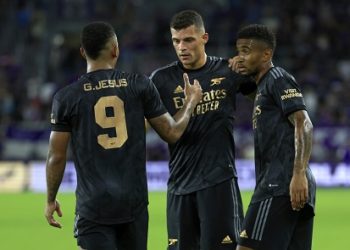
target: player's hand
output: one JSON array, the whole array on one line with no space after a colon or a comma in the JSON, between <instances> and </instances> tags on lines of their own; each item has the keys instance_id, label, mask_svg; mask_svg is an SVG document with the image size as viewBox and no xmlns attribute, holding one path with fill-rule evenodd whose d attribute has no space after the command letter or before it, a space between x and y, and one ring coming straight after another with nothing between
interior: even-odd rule
<instances>
[{"instance_id":1,"label":"player's hand","mask_svg":"<svg viewBox=\"0 0 350 250\"><path fill-rule=\"evenodd\" d=\"M49 224L54 227L60 228L62 227L60 223L55 220L53 216L53 215L56 210L58 216L61 217L62 217L62 213L59 202L56 200L53 202L48 202L46 205L45 212L45 216Z\"/></svg>"},{"instance_id":2,"label":"player's hand","mask_svg":"<svg viewBox=\"0 0 350 250\"><path fill-rule=\"evenodd\" d=\"M195 79L193 84L190 83L187 73L184 73L183 76L185 88L184 87L185 100L189 102L192 102L194 106L198 104L201 101L202 97L202 90L201 86L198 81L198 80Z\"/></svg>"},{"instance_id":3,"label":"player's hand","mask_svg":"<svg viewBox=\"0 0 350 250\"><path fill-rule=\"evenodd\" d=\"M231 58L230 57L228 67L232 69L230 70L237 72L235 73L240 73L240 70L238 66L239 66L238 64L239 60L239 56L235 56Z\"/></svg>"},{"instance_id":4,"label":"player's hand","mask_svg":"<svg viewBox=\"0 0 350 250\"><path fill-rule=\"evenodd\" d=\"M306 177L305 172L301 172L299 173L294 173L290 184L290 193L291 203L292 209L296 211L300 211L304 206L308 199L308 181Z\"/></svg>"}]
</instances>

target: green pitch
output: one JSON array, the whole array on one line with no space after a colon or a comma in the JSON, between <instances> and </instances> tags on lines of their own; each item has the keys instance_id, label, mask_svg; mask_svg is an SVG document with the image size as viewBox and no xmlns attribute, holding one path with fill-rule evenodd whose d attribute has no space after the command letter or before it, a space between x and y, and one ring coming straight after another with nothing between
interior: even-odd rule
<instances>
[{"instance_id":1,"label":"green pitch","mask_svg":"<svg viewBox=\"0 0 350 250\"><path fill-rule=\"evenodd\" d=\"M42 250L46 249L55 250L65 250L76 249L76 242L72 235L73 226L74 194L60 194L59 199L61 202L63 213L63 217L58 219L63 225L63 229L58 229L49 227L43 215L45 200L44 194L39 194L25 193L23 194L0 194L0 249L5 250L17 250L21 249L36 250ZM350 243L350 189L318 189L317 200L317 215L315 221L313 246L313 250L349 249ZM150 200L149 211L150 215L149 236L149 250L165 250L167 245L165 219L165 193L150 193ZM244 191L243 196L244 203L246 208L249 201L251 193Z\"/></svg>"}]
</instances>

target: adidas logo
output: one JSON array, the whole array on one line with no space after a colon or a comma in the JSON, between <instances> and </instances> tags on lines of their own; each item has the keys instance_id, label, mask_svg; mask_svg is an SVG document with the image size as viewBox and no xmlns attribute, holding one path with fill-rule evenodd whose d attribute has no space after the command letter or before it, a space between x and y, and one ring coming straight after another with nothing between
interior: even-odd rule
<instances>
[{"instance_id":1,"label":"adidas logo","mask_svg":"<svg viewBox=\"0 0 350 250\"><path fill-rule=\"evenodd\" d=\"M248 238L248 236L246 230L244 230L240 233L240 237L243 238Z\"/></svg>"},{"instance_id":2,"label":"adidas logo","mask_svg":"<svg viewBox=\"0 0 350 250\"><path fill-rule=\"evenodd\" d=\"M233 243L229 235L227 235L222 241L221 243L224 244L229 244Z\"/></svg>"},{"instance_id":3,"label":"adidas logo","mask_svg":"<svg viewBox=\"0 0 350 250\"><path fill-rule=\"evenodd\" d=\"M168 245L170 246L174 246L178 241L178 239L169 239L169 241Z\"/></svg>"},{"instance_id":4,"label":"adidas logo","mask_svg":"<svg viewBox=\"0 0 350 250\"><path fill-rule=\"evenodd\" d=\"M183 93L184 92L183 88L179 85L175 88L174 93L174 94Z\"/></svg>"}]
</instances>

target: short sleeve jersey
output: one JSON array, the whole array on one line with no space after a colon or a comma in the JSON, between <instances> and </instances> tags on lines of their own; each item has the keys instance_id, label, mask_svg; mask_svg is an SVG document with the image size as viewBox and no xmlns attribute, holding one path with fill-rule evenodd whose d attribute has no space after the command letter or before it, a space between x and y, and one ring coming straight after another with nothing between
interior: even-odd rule
<instances>
[{"instance_id":1,"label":"short sleeve jersey","mask_svg":"<svg viewBox=\"0 0 350 250\"><path fill-rule=\"evenodd\" d=\"M231 71L228 65L228 61L224 59L215 57L207 57L206 63L202 68L195 70L185 70L181 64L177 61L167 66L154 71L151 77L159 92L162 100L167 109L171 115L175 115L183 105L184 101L184 90L183 73L188 73L191 83L196 78L200 83L203 90L203 97L200 103L196 107L193 113L187 128L179 141L174 144L169 145L170 151L170 160L169 164L170 176L168 183L168 191L175 194L186 194L215 185L236 176L233 129L234 127L234 115L236 98L236 94L241 91L247 93L255 91L257 85L249 80L250 86L241 83L249 81L247 79Z\"/></svg>"},{"instance_id":2,"label":"short sleeve jersey","mask_svg":"<svg viewBox=\"0 0 350 250\"><path fill-rule=\"evenodd\" d=\"M254 104L253 117L252 116L253 123L255 150L256 188L251 202L259 201L274 196L278 196L289 195L289 186L293 173L295 153L294 141L294 127L287 117L298 110L306 110L304 99L301 90L294 77L279 67L272 67L263 77L259 82L256 96ZM311 170L307 167L307 176L309 183L309 191L310 203L314 205L315 189L315 182Z\"/></svg>"},{"instance_id":3,"label":"short sleeve jersey","mask_svg":"<svg viewBox=\"0 0 350 250\"><path fill-rule=\"evenodd\" d=\"M124 222L133 220L136 214L148 205L145 163L145 126L144 117L151 118L163 115L166 111L160 99L158 92L151 81L145 76L112 70L100 70L85 74L76 82L62 89L55 94L52 107L51 122L53 131L65 131L71 133L71 147L74 157L74 161L77 173L77 183L76 194L77 200L76 213L83 217L96 222L108 224Z\"/></svg>"}]
</instances>

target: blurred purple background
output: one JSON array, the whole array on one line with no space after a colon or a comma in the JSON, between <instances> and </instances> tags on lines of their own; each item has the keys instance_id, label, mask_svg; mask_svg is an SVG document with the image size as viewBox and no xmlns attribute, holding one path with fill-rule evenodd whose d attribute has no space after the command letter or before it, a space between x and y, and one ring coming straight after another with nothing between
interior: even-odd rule
<instances>
[{"instance_id":1,"label":"blurred purple background","mask_svg":"<svg viewBox=\"0 0 350 250\"><path fill-rule=\"evenodd\" d=\"M312 162L327 162L336 165L340 162L350 163L350 51L348 47L350 43L350 31L348 22L350 15L350 4L347 0L329 1L324 0L296 1L287 0L283 1L224 0L200 1L127 0L34 0L30 1L10 0L1 0L0 6L0 160L44 160L46 156L48 142L51 99L56 90L77 79L85 70L85 63L79 53L79 31L88 21L103 20L112 23L118 35L121 51L118 67L123 70L149 74L155 69L177 59L171 44L169 25L171 16L179 10L188 9L195 9L203 16L210 38L207 48L207 54L225 57L229 57L235 54L234 46L235 34L241 25L251 23L265 23L277 33L277 47L274 64L285 68L294 75L301 86L315 127ZM251 127L251 117L252 103L240 96L237 104L236 121L236 158L249 159L253 157L253 141ZM167 147L151 129L147 135L147 154L149 161L168 160Z\"/></svg>"}]
</instances>

